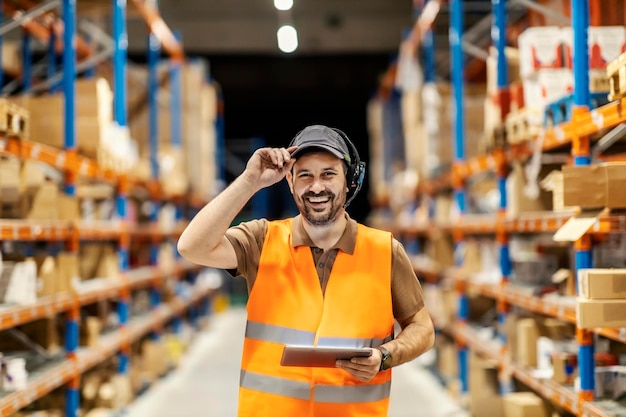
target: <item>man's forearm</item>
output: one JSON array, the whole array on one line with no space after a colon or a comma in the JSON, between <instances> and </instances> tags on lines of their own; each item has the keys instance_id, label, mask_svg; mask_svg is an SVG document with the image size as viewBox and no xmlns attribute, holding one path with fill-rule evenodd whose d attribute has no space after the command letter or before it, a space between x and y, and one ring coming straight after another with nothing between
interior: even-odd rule
<instances>
[{"instance_id":1,"label":"man's forearm","mask_svg":"<svg viewBox=\"0 0 626 417\"><path fill-rule=\"evenodd\" d=\"M393 341L384 344L384 347L391 353L392 359L392 366L396 366L410 361L416 358L431 348L434 342L434 331L429 316L427 320L413 321L406 325ZM423 312L426 316L429 313Z\"/></svg>"},{"instance_id":2,"label":"man's forearm","mask_svg":"<svg viewBox=\"0 0 626 417\"><path fill-rule=\"evenodd\" d=\"M218 245L234 219L257 190L253 184L245 175L241 175L221 193L204 207L200 211L191 221L180 237L178 245L181 252L205 254Z\"/></svg>"}]
</instances>

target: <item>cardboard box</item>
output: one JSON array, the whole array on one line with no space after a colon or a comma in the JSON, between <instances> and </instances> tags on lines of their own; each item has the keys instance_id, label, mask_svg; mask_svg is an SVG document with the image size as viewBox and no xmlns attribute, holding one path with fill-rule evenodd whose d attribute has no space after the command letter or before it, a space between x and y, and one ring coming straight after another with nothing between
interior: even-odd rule
<instances>
[{"instance_id":1,"label":"cardboard box","mask_svg":"<svg viewBox=\"0 0 626 417\"><path fill-rule=\"evenodd\" d=\"M565 352L554 352L551 358L553 371L553 375L552 379L559 384L568 385L573 385L578 373L578 365L577 363L578 359L577 354Z\"/></svg>"},{"instance_id":2,"label":"cardboard box","mask_svg":"<svg viewBox=\"0 0 626 417\"><path fill-rule=\"evenodd\" d=\"M576 314L577 318L577 326L584 329L589 328L617 328L626 327L626 299L622 300L592 300L579 297L577 300Z\"/></svg>"},{"instance_id":3,"label":"cardboard box","mask_svg":"<svg viewBox=\"0 0 626 417\"><path fill-rule=\"evenodd\" d=\"M526 194L525 190L528 185L528 181L524 167L518 162L514 162L511 171L508 176L506 182L507 196L507 200L506 214L508 218L516 218L522 213L542 211L546 211L551 209L551 195L546 191L540 189L536 198L531 198Z\"/></svg>"},{"instance_id":4,"label":"cardboard box","mask_svg":"<svg viewBox=\"0 0 626 417\"><path fill-rule=\"evenodd\" d=\"M572 70L564 68L556 69L541 69L528 76L523 79L523 85L524 103L527 108L534 108L542 110L546 105L562 98L572 93L574 80Z\"/></svg>"},{"instance_id":5,"label":"cardboard box","mask_svg":"<svg viewBox=\"0 0 626 417\"><path fill-rule=\"evenodd\" d=\"M567 165L562 167L563 177L563 201L566 206L579 206L582 208L622 208L626 207L626 193L623 192L623 185L626 180L626 163L620 162L610 162L608 163L597 164L586 166L577 166Z\"/></svg>"},{"instance_id":6,"label":"cardboard box","mask_svg":"<svg viewBox=\"0 0 626 417\"><path fill-rule=\"evenodd\" d=\"M553 170L541 180L540 184L543 189L552 193L552 210L556 212L561 211L569 211L574 209L576 207L565 206L563 199L564 199L563 182L563 175L562 171L558 170Z\"/></svg>"},{"instance_id":7,"label":"cardboard box","mask_svg":"<svg viewBox=\"0 0 626 417\"><path fill-rule=\"evenodd\" d=\"M527 367L533 367L537 366L537 341L540 335L539 327L535 319L529 318L517 320L517 362L520 366Z\"/></svg>"},{"instance_id":8,"label":"cardboard box","mask_svg":"<svg viewBox=\"0 0 626 417\"><path fill-rule=\"evenodd\" d=\"M107 81L102 78L76 79L76 116L75 120L77 148L80 153L91 158L95 158L100 142L106 140L107 129L112 121L112 106L113 94ZM62 148L64 144L64 120L63 116L64 100L62 93L54 93L37 97L23 96L12 98L12 101L28 110L30 114L30 138L34 141L58 148Z\"/></svg>"},{"instance_id":9,"label":"cardboard box","mask_svg":"<svg viewBox=\"0 0 626 417\"><path fill-rule=\"evenodd\" d=\"M578 278L579 294L583 297L590 299L626 299L626 269L582 269L578 271Z\"/></svg>"},{"instance_id":10,"label":"cardboard box","mask_svg":"<svg viewBox=\"0 0 626 417\"><path fill-rule=\"evenodd\" d=\"M626 51L626 28L623 26L590 26L588 29L588 46L589 68L593 70L605 70L608 63L616 59L622 52ZM562 35L563 46L565 57L565 65L569 68L573 68L573 32L571 27L565 27L561 29Z\"/></svg>"},{"instance_id":11,"label":"cardboard box","mask_svg":"<svg viewBox=\"0 0 626 417\"><path fill-rule=\"evenodd\" d=\"M558 270L552 275L551 282L558 285L558 291L560 295L569 296L576 296L576 280L572 271L568 269L563 268Z\"/></svg>"},{"instance_id":12,"label":"cardboard box","mask_svg":"<svg viewBox=\"0 0 626 417\"><path fill-rule=\"evenodd\" d=\"M80 327L80 342L81 346L93 347L98 345L101 331L102 327L102 321L97 317L90 316L85 318L83 323Z\"/></svg>"},{"instance_id":13,"label":"cardboard box","mask_svg":"<svg viewBox=\"0 0 626 417\"><path fill-rule=\"evenodd\" d=\"M549 68L560 68L564 67L561 51L562 33L560 28L556 26L541 26L537 27L530 27L523 31L518 38L520 62L520 75L525 78L531 75L538 70Z\"/></svg>"},{"instance_id":14,"label":"cardboard box","mask_svg":"<svg viewBox=\"0 0 626 417\"><path fill-rule=\"evenodd\" d=\"M470 412L472 417L502 417L502 398L499 394L498 367L496 361L481 359L473 353L470 357L469 390L470 400Z\"/></svg>"},{"instance_id":15,"label":"cardboard box","mask_svg":"<svg viewBox=\"0 0 626 417\"><path fill-rule=\"evenodd\" d=\"M516 392L507 394L503 398L503 405L504 417L548 417L548 411L546 406L541 398L532 392Z\"/></svg>"}]
</instances>

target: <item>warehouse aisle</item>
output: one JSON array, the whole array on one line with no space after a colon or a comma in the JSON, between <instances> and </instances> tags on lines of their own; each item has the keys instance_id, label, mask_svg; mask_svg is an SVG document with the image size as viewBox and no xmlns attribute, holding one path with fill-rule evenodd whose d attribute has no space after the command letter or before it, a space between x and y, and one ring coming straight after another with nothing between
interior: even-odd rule
<instances>
[{"instance_id":1,"label":"warehouse aisle","mask_svg":"<svg viewBox=\"0 0 626 417\"><path fill-rule=\"evenodd\" d=\"M199 336L177 370L159 382L150 390L133 403L124 417L235 417L236 413L239 370L243 333L245 322L245 310L241 308L232 308L227 311L219 314L214 317L209 328ZM412 363L394 369L394 376L389 417L466 417L465 413L459 410L447 393L443 390L431 374L416 364Z\"/></svg>"}]
</instances>

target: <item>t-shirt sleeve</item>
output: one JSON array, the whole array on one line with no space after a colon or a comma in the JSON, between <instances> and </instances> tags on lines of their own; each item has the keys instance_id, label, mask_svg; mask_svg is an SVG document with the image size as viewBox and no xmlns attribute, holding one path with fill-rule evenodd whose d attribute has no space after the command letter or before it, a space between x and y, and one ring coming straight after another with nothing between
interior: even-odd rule
<instances>
[{"instance_id":1,"label":"t-shirt sleeve","mask_svg":"<svg viewBox=\"0 0 626 417\"><path fill-rule=\"evenodd\" d=\"M267 219L260 219L241 223L228 229L226 237L230 242L235 250L237 261L237 268L226 271L234 277L238 276L242 276L247 279L251 277L255 277L257 272L262 248L267 228Z\"/></svg>"},{"instance_id":2,"label":"t-shirt sleeve","mask_svg":"<svg viewBox=\"0 0 626 417\"><path fill-rule=\"evenodd\" d=\"M424 297L422 287L416 275L410 260L402 244L394 238L392 241L392 273L391 282L393 313L395 318L401 320L412 316L421 310L424 306Z\"/></svg>"}]
</instances>

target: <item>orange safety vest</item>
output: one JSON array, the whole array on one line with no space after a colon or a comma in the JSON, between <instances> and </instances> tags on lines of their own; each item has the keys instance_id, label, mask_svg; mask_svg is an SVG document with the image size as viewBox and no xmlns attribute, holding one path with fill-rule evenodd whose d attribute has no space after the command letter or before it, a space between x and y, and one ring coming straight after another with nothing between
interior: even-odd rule
<instances>
[{"instance_id":1,"label":"orange safety vest","mask_svg":"<svg viewBox=\"0 0 626 417\"><path fill-rule=\"evenodd\" d=\"M352 256L339 250L323 296L310 248L306 246L292 247L292 219L269 222L256 279L247 304L248 318L244 343L239 393L239 417L387 417L391 380L391 369L380 372L368 383L360 382L342 369L334 368L281 366L280 362L284 344L349 347L375 347L393 339L394 323L391 295L391 234L358 224L355 252Z\"/></svg>"}]
</instances>

